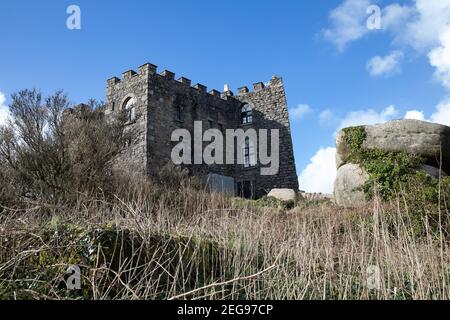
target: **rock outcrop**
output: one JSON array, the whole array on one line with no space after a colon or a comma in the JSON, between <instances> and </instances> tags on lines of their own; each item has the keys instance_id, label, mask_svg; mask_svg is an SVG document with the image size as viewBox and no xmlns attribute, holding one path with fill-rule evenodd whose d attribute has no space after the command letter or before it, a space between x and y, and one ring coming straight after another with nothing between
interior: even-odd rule
<instances>
[{"instance_id":1,"label":"rock outcrop","mask_svg":"<svg viewBox=\"0 0 450 320\"><path fill-rule=\"evenodd\" d=\"M378 149L386 151L401 151L419 156L426 159L427 165L439 168L441 149L442 151L442 169L446 172L450 172L450 127L418 120L396 120L381 124L368 126L364 126L366 137L361 148L370 149ZM345 131L340 131L337 136L336 143L337 148L336 163L339 168L342 164L346 162L350 152L350 148L345 140Z\"/></svg>"},{"instance_id":2,"label":"rock outcrop","mask_svg":"<svg viewBox=\"0 0 450 320\"><path fill-rule=\"evenodd\" d=\"M295 201L296 199L296 192L292 189L272 189L268 195L268 197L272 197L283 201Z\"/></svg>"},{"instance_id":3,"label":"rock outcrop","mask_svg":"<svg viewBox=\"0 0 450 320\"><path fill-rule=\"evenodd\" d=\"M363 163L353 163L352 155L356 146L361 150L379 150L386 153L399 152L423 158L423 164L419 165L415 170L424 172L433 177L446 176L446 172L450 172L450 127L417 120L397 120L382 124L344 129L338 133L336 140L336 164L338 169L335 184L334 196L336 204L348 207L360 206L365 204L366 198L361 188L371 176L364 169ZM349 136L356 133L357 138ZM442 166L442 171L438 170Z\"/></svg>"},{"instance_id":4,"label":"rock outcrop","mask_svg":"<svg viewBox=\"0 0 450 320\"><path fill-rule=\"evenodd\" d=\"M356 207L363 206L366 202L366 198L364 193L361 188L369 178L369 176L359 165L355 164L345 164L339 168L335 182L334 189L334 196L335 202L339 205L347 207Z\"/></svg>"}]
</instances>

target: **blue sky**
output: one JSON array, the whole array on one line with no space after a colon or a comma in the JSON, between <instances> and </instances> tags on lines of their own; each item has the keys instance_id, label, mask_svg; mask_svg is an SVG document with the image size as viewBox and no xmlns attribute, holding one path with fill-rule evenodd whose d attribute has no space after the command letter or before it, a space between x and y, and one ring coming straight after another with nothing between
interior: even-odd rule
<instances>
[{"instance_id":1,"label":"blue sky","mask_svg":"<svg viewBox=\"0 0 450 320\"><path fill-rule=\"evenodd\" d=\"M450 0L371 1L367 0L269 1L180 1L117 1L59 0L31 1L17 0L0 2L0 120L11 93L21 89L37 87L47 94L63 88L75 104L91 98L104 99L106 79L148 62L158 65L160 70L166 69L218 90L227 82L235 92L237 87L269 80L274 73L284 78L290 112L297 168L303 190L330 192L335 170L333 165L335 132L344 125L376 123L405 116L450 124L450 104L447 96L450 86ZM67 7L73 3L81 8L81 30L66 29ZM369 30L365 24L370 15L365 11L373 3L381 9L381 29Z\"/></svg>"}]
</instances>

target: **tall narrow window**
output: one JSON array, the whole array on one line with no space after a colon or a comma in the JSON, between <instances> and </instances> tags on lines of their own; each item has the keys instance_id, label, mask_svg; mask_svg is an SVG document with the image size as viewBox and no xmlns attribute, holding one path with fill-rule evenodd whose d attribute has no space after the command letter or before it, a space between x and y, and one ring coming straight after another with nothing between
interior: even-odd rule
<instances>
[{"instance_id":1,"label":"tall narrow window","mask_svg":"<svg viewBox=\"0 0 450 320\"><path fill-rule=\"evenodd\" d=\"M175 119L178 121L183 121L183 108L180 106L176 106L175 109Z\"/></svg>"},{"instance_id":2,"label":"tall narrow window","mask_svg":"<svg viewBox=\"0 0 450 320\"><path fill-rule=\"evenodd\" d=\"M247 168L256 166L256 158L254 145L252 141L251 141L249 137L246 137L243 145L242 148L244 163L244 167Z\"/></svg>"},{"instance_id":3,"label":"tall narrow window","mask_svg":"<svg viewBox=\"0 0 450 320\"><path fill-rule=\"evenodd\" d=\"M197 103L194 103L192 107L192 117L194 121L197 121L199 117L198 118L199 106Z\"/></svg>"},{"instance_id":4,"label":"tall narrow window","mask_svg":"<svg viewBox=\"0 0 450 320\"><path fill-rule=\"evenodd\" d=\"M135 99L130 97L125 102L123 107L125 111L126 109L127 121L129 123L134 122L136 118L135 111Z\"/></svg>"},{"instance_id":5,"label":"tall narrow window","mask_svg":"<svg viewBox=\"0 0 450 320\"><path fill-rule=\"evenodd\" d=\"M242 107L241 112L241 124L249 124L253 122L253 114L251 105L247 104L246 104Z\"/></svg>"}]
</instances>

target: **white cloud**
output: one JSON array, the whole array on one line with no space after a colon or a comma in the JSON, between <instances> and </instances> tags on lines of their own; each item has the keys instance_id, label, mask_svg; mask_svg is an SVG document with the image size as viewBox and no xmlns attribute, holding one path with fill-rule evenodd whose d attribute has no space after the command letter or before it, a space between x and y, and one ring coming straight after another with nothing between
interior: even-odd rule
<instances>
[{"instance_id":1,"label":"white cloud","mask_svg":"<svg viewBox=\"0 0 450 320\"><path fill-rule=\"evenodd\" d=\"M371 1L367 0L345 0L337 7L329 13L329 17L330 27L322 30L324 38L335 45L338 51L343 51L349 43L356 41L364 37L374 30L370 30L367 26L367 22L370 16L367 10L371 5ZM409 24L412 32L417 27L416 24L428 25L428 21L426 18L420 19L421 16L415 6L403 6L397 3L394 3L387 6L382 10L381 23L381 31L392 31L399 42L405 42L410 37L403 37L400 40L400 32L404 32L405 25ZM426 0L429 1L437 1L435 0Z\"/></svg>"},{"instance_id":2,"label":"white cloud","mask_svg":"<svg viewBox=\"0 0 450 320\"><path fill-rule=\"evenodd\" d=\"M441 102L436 108L435 112L428 119L425 115L423 111L413 110L408 111L405 116L405 119L411 119L431 122L434 123L450 126L450 98Z\"/></svg>"},{"instance_id":3,"label":"white cloud","mask_svg":"<svg viewBox=\"0 0 450 320\"><path fill-rule=\"evenodd\" d=\"M400 67L399 65L404 56L403 52L399 51L394 51L388 55L383 57L379 56L375 56L369 60L366 67L368 71L371 76L376 77L386 75L386 76L394 74L400 72Z\"/></svg>"},{"instance_id":4,"label":"white cloud","mask_svg":"<svg viewBox=\"0 0 450 320\"><path fill-rule=\"evenodd\" d=\"M401 5L397 3L390 4L383 9L381 22L383 31L391 32L393 39L393 45L402 47L407 46L412 48L421 54L428 54L430 65L436 68L435 76L446 88L450 90L450 0L411 0L409 5ZM339 51L343 51L350 42L359 40L371 32L366 26L367 16L366 9L370 5L369 0L345 0L338 7L331 11L329 17L330 25L328 29L323 30L324 37L335 45ZM398 59L384 59L376 56L369 67L372 75L384 74L384 70L391 71L398 71L397 66Z\"/></svg>"},{"instance_id":5,"label":"white cloud","mask_svg":"<svg viewBox=\"0 0 450 320\"><path fill-rule=\"evenodd\" d=\"M336 176L336 171L337 173L335 162L336 149L330 147L328 148L322 148L310 159L310 163L302 172L299 177L300 190L313 193L324 193L329 194L333 193L334 183Z\"/></svg>"},{"instance_id":6,"label":"white cloud","mask_svg":"<svg viewBox=\"0 0 450 320\"><path fill-rule=\"evenodd\" d=\"M328 109L321 111L319 115L319 121L321 125L327 124L328 123L332 121L333 119L334 114L332 110Z\"/></svg>"},{"instance_id":7,"label":"white cloud","mask_svg":"<svg viewBox=\"0 0 450 320\"><path fill-rule=\"evenodd\" d=\"M444 86L448 89L450 89L450 27L441 37L441 45L430 52L428 56L429 56L430 64L436 68L435 76L442 84Z\"/></svg>"},{"instance_id":8,"label":"white cloud","mask_svg":"<svg viewBox=\"0 0 450 320\"><path fill-rule=\"evenodd\" d=\"M409 11L406 19L396 27L392 29L394 40L394 44L407 45L411 47L420 53L427 53L430 65L435 68L435 76L445 88L450 89L450 0L415 0L413 4L407 10L405 6L403 11Z\"/></svg>"},{"instance_id":9,"label":"white cloud","mask_svg":"<svg viewBox=\"0 0 450 320\"><path fill-rule=\"evenodd\" d=\"M404 118L407 119L418 120L425 121L425 116L423 112L421 111L415 110L411 110L406 113Z\"/></svg>"},{"instance_id":10,"label":"white cloud","mask_svg":"<svg viewBox=\"0 0 450 320\"><path fill-rule=\"evenodd\" d=\"M329 16L331 27L322 31L324 38L334 44L339 51L343 51L349 43L358 40L366 35L369 31L366 25L367 15L366 11L370 4L370 0L345 0L342 4L330 12Z\"/></svg>"},{"instance_id":11,"label":"white cloud","mask_svg":"<svg viewBox=\"0 0 450 320\"><path fill-rule=\"evenodd\" d=\"M440 37L450 26L450 0L415 0L413 5L410 7L411 13L406 21L399 29L393 30L396 43L406 44L421 52L437 46L440 44Z\"/></svg>"},{"instance_id":12,"label":"white cloud","mask_svg":"<svg viewBox=\"0 0 450 320\"><path fill-rule=\"evenodd\" d=\"M8 106L5 105L6 98L4 94L1 91L0 93L0 125L2 125L6 123L6 122L9 118L9 110Z\"/></svg>"},{"instance_id":13,"label":"white cloud","mask_svg":"<svg viewBox=\"0 0 450 320\"><path fill-rule=\"evenodd\" d=\"M308 114L312 112L312 108L309 105L305 104L299 104L298 106L290 111L290 113L293 119L299 120L301 119Z\"/></svg>"},{"instance_id":14,"label":"white cloud","mask_svg":"<svg viewBox=\"0 0 450 320\"><path fill-rule=\"evenodd\" d=\"M338 130L348 127L362 125L371 125L381 123L391 120L398 115L398 111L396 110L395 106L391 105L385 109L380 112L378 112L372 109L354 111L347 114L344 119L341 120Z\"/></svg>"},{"instance_id":15,"label":"white cloud","mask_svg":"<svg viewBox=\"0 0 450 320\"><path fill-rule=\"evenodd\" d=\"M414 13L414 8L410 6L403 6L395 3L385 7L383 10L382 19L381 21L383 30L392 30L396 32L403 26L407 23Z\"/></svg>"},{"instance_id":16,"label":"white cloud","mask_svg":"<svg viewBox=\"0 0 450 320\"><path fill-rule=\"evenodd\" d=\"M436 112L431 115L431 121L437 123L445 125L450 126L450 99L440 103L436 108Z\"/></svg>"}]
</instances>

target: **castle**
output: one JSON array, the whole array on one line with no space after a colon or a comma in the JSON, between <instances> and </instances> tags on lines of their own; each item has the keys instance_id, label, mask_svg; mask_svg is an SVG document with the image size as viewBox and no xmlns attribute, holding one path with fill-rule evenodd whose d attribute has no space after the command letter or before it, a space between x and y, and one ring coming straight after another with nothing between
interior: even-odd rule
<instances>
[{"instance_id":1,"label":"castle","mask_svg":"<svg viewBox=\"0 0 450 320\"><path fill-rule=\"evenodd\" d=\"M126 108L128 116L127 130L132 130L133 141L128 144L120 158L120 165L150 175L156 172L171 161L171 152L175 144L171 139L172 131L182 128L194 132L194 121L201 121L204 130L214 128L223 131L227 129L279 129L279 170L277 175L261 176L259 169L261 165L253 152L253 146L246 141L245 146L236 146L237 150L242 147L244 164L186 165L187 169L194 175L213 176L224 184L236 195L248 198L257 198L267 194L272 188L287 188L298 190L298 186L286 98L282 79L274 76L268 84L256 83L252 92L246 87L239 88L236 96L226 86L223 93L216 90L207 91L207 87L201 84L191 85L191 81L183 76L175 81L175 74L169 71L157 72L157 66L149 63L140 66L138 72L132 70L124 72L121 79L115 77L108 79L105 112L108 116Z\"/></svg>"}]
</instances>

